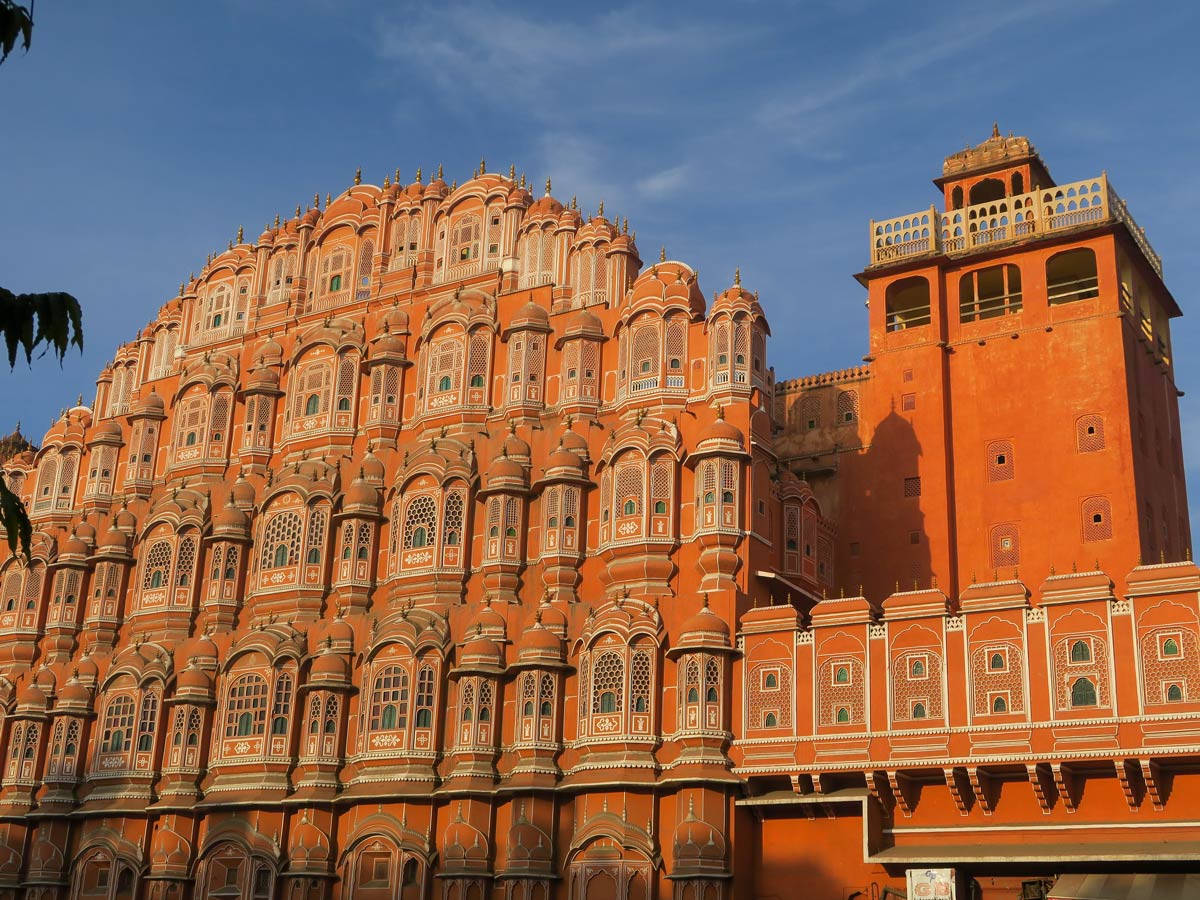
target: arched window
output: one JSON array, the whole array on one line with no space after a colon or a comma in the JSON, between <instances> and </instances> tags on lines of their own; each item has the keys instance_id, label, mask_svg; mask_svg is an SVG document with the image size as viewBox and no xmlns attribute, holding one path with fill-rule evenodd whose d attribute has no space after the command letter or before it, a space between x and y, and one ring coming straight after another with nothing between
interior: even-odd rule
<instances>
[{"instance_id":1,"label":"arched window","mask_svg":"<svg viewBox=\"0 0 1200 900\"><path fill-rule=\"evenodd\" d=\"M1097 695L1094 683L1086 677L1080 677L1074 682L1071 689L1071 707L1080 707L1095 706L1097 702Z\"/></svg>"},{"instance_id":2,"label":"arched window","mask_svg":"<svg viewBox=\"0 0 1200 900\"><path fill-rule=\"evenodd\" d=\"M432 713L434 701L434 691L435 685L433 668L429 665L423 665L418 672L415 702L416 709L415 720L415 726L419 728L427 728L432 727Z\"/></svg>"},{"instance_id":3,"label":"arched window","mask_svg":"<svg viewBox=\"0 0 1200 900\"><path fill-rule=\"evenodd\" d=\"M612 691L605 691L600 694L599 711L602 713L613 713L617 711L616 702L616 693Z\"/></svg>"},{"instance_id":4,"label":"arched window","mask_svg":"<svg viewBox=\"0 0 1200 900\"><path fill-rule=\"evenodd\" d=\"M1183 699L1183 693L1179 684L1170 684L1167 689L1166 696L1167 702L1181 702Z\"/></svg>"},{"instance_id":5,"label":"arched window","mask_svg":"<svg viewBox=\"0 0 1200 900\"><path fill-rule=\"evenodd\" d=\"M844 724L850 721L849 709L845 707L839 707L836 712L836 722L839 724Z\"/></svg>"},{"instance_id":6,"label":"arched window","mask_svg":"<svg viewBox=\"0 0 1200 900\"><path fill-rule=\"evenodd\" d=\"M228 688L225 733L226 737L257 735L263 734L266 725L267 683L263 677L255 673L247 673L235 679Z\"/></svg>"},{"instance_id":7,"label":"arched window","mask_svg":"<svg viewBox=\"0 0 1200 900\"><path fill-rule=\"evenodd\" d=\"M1179 645L1175 638L1169 637L1163 641L1161 655L1165 657L1174 657L1180 655Z\"/></svg>"},{"instance_id":8,"label":"arched window","mask_svg":"<svg viewBox=\"0 0 1200 900\"><path fill-rule=\"evenodd\" d=\"M1002 316L1019 312L1022 307L1021 271L1016 265L1008 264L984 268L964 274L959 280L960 321L969 322Z\"/></svg>"},{"instance_id":9,"label":"arched window","mask_svg":"<svg viewBox=\"0 0 1200 900\"><path fill-rule=\"evenodd\" d=\"M163 581L163 574L162 570L156 570L151 573L150 584L150 588L158 588L162 587Z\"/></svg>"},{"instance_id":10,"label":"arched window","mask_svg":"<svg viewBox=\"0 0 1200 900\"><path fill-rule=\"evenodd\" d=\"M1089 662L1092 657L1090 646L1084 640L1076 640L1071 644L1070 651L1070 662L1077 663Z\"/></svg>"},{"instance_id":11,"label":"arched window","mask_svg":"<svg viewBox=\"0 0 1200 900\"><path fill-rule=\"evenodd\" d=\"M989 661L989 669L995 671L1003 671L1006 667L1004 658L1001 653L997 652L991 655Z\"/></svg>"},{"instance_id":12,"label":"arched window","mask_svg":"<svg viewBox=\"0 0 1200 900\"><path fill-rule=\"evenodd\" d=\"M992 702L992 713L1005 713L1008 711L1007 700L1002 696L996 696Z\"/></svg>"},{"instance_id":13,"label":"arched window","mask_svg":"<svg viewBox=\"0 0 1200 900\"><path fill-rule=\"evenodd\" d=\"M778 722L776 714L772 712L769 712L764 715L763 727L768 728L772 728L777 727Z\"/></svg>"},{"instance_id":14,"label":"arched window","mask_svg":"<svg viewBox=\"0 0 1200 900\"><path fill-rule=\"evenodd\" d=\"M763 683L764 688L772 690L778 689L779 685L778 678L776 674L772 672L765 675Z\"/></svg>"},{"instance_id":15,"label":"arched window","mask_svg":"<svg viewBox=\"0 0 1200 900\"><path fill-rule=\"evenodd\" d=\"M926 717L926 708L924 704L919 701L912 706L912 719L921 719Z\"/></svg>"},{"instance_id":16,"label":"arched window","mask_svg":"<svg viewBox=\"0 0 1200 900\"><path fill-rule=\"evenodd\" d=\"M834 679L834 684L846 684L850 683L850 674L848 666L840 665L835 668Z\"/></svg>"},{"instance_id":17,"label":"arched window","mask_svg":"<svg viewBox=\"0 0 1200 900\"><path fill-rule=\"evenodd\" d=\"M886 330L892 332L927 325L931 322L930 286L927 278L916 276L898 280L887 286L885 297Z\"/></svg>"},{"instance_id":18,"label":"arched window","mask_svg":"<svg viewBox=\"0 0 1200 900\"><path fill-rule=\"evenodd\" d=\"M1049 303L1053 305L1098 297L1098 278L1096 257L1094 251L1088 248L1078 248L1059 253L1051 257L1046 264L1047 291Z\"/></svg>"},{"instance_id":19,"label":"arched window","mask_svg":"<svg viewBox=\"0 0 1200 900\"><path fill-rule=\"evenodd\" d=\"M318 394L310 394L306 400L304 413L306 416L310 416L318 414L320 410L320 398Z\"/></svg>"},{"instance_id":20,"label":"arched window","mask_svg":"<svg viewBox=\"0 0 1200 900\"><path fill-rule=\"evenodd\" d=\"M917 659L912 662L910 669L910 675L914 678L924 678L926 675L926 667L924 661L920 659Z\"/></svg>"},{"instance_id":21,"label":"arched window","mask_svg":"<svg viewBox=\"0 0 1200 900\"><path fill-rule=\"evenodd\" d=\"M370 726L372 731L404 729L406 725L409 697L409 680L407 672L401 666L388 666L381 670L376 677L373 687Z\"/></svg>"},{"instance_id":22,"label":"arched window","mask_svg":"<svg viewBox=\"0 0 1200 900\"><path fill-rule=\"evenodd\" d=\"M273 567L278 568L286 566L288 562L288 545L281 543L276 547L273 559Z\"/></svg>"}]
</instances>

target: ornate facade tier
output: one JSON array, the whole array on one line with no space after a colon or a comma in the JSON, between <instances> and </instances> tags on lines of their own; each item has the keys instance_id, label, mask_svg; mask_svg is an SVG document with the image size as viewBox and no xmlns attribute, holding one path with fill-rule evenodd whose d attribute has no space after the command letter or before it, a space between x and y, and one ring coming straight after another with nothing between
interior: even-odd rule
<instances>
[{"instance_id":1,"label":"ornate facade tier","mask_svg":"<svg viewBox=\"0 0 1200 900\"><path fill-rule=\"evenodd\" d=\"M646 267L627 228L481 167L467 182L361 183L212 257L99 376L94 402L65 410L36 448L16 434L5 442L4 474L32 513L34 552L0 566L0 898L341 898L427 900L785 896L804 877L818 898L900 886L906 866L947 864L995 890L1052 872L1042 834L1065 845L1101 832L1111 851L1153 833L1167 857L1192 852L1180 805L1200 786L1200 572L1191 563L1166 319L1179 312L1106 189L1104 213L1030 242L999 240L950 252L876 253L861 278L871 293L871 352L866 365L778 384L766 358L770 332L757 296L740 284L706 295L692 266L663 258ZM947 197L1009 164L1040 191L1053 184L1025 141L946 161ZM1067 363L1066 349L1086 345L1111 359L1104 372ZM1006 169L997 180L1010 204L1024 196ZM1037 360L1061 366L1054 380L1028 378Z\"/></svg>"}]
</instances>

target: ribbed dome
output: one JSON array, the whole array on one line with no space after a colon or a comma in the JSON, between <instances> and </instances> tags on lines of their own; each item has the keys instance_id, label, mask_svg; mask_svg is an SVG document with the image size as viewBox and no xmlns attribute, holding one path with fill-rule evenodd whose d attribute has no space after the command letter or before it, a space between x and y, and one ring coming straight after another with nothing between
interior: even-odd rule
<instances>
[{"instance_id":1,"label":"ribbed dome","mask_svg":"<svg viewBox=\"0 0 1200 900\"><path fill-rule=\"evenodd\" d=\"M193 662L180 672L177 681L177 688L180 692L199 693L207 693L212 687L211 679L207 673Z\"/></svg>"},{"instance_id":2,"label":"ribbed dome","mask_svg":"<svg viewBox=\"0 0 1200 900\"><path fill-rule=\"evenodd\" d=\"M320 654L312 665L311 676L314 681L327 681L343 682L347 679L348 668L344 659L327 645L324 651Z\"/></svg>"}]
</instances>

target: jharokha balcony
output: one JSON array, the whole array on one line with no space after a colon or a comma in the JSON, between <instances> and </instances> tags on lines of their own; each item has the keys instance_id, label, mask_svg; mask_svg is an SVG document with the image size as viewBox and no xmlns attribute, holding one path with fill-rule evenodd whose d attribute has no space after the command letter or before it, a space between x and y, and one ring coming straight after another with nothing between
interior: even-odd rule
<instances>
[{"instance_id":1,"label":"jharokha balcony","mask_svg":"<svg viewBox=\"0 0 1200 900\"><path fill-rule=\"evenodd\" d=\"M1103 172L1099 177L1046 188L940 212L937 207L870 223L871 266L882 266L925 255L970 253L1007 244L1049 236L1081 227L1119 222L1123 223L1153 269L1162 278L1162 261Z\"/></svg>"}]
</instances>

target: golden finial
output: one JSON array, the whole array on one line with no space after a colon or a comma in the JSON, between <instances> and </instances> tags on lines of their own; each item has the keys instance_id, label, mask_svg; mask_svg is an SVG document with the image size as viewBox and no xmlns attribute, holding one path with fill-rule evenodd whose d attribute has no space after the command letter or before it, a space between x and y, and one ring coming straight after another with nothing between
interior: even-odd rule
<instances>
[{"instance_id":1,"label":"golden finial","mask_svg":"<svg viewBox=\"0 0 1200 900\"><path fill-rule=\"evenodd\" d=\"M228 243L227 250L232 250L233 245L233 241L229 239Z\"/></svg>"},{"instance_id":2,"label":"golden finial","mask_svg":"<svg viewBox=\"0 0 1200 900\"><path fill-rule=\"evenodd\" d=\"M510 181L515 182L516 181L515 164L510 162L510 168L508 177Z\"/></svg>"},{"instance_id":3,"label":"golden finial","mask_svg":"<svg viewBox=\"0 0 1200 900\"><path fill-rule=\"evenodd\" d=\"M479 166L479 174L481 175L486 174L486 160L482 157Z\"/></svg>"},{"instance_id":4,"label":"golden finial","mask_svg":"<svg viewBox=\"0 0 1200 900\"><path fill-rule=\"evenodd\" d=\"M900 589L900 584L898 580L895 583L895 593L899 593Z\"/></svg>"},{"instance_id":5,"label":"golden finial","mask_svg":"<svg viewBox=\"0 0 1200 900\"><path fill-rule=\"evenodd\" d=\"M603 218L604 216L604 202L602 199L599 204L597 213L598 217Z\"/></svg>"},{"instance_id":6,"label":"golden finial","mask_svg":"<svg viewBox=\"0 0 1200 900\"><path fill-rule=\"evenodd\" d=\"M356 171L354 177L354 185L361 185L361 167L355 169Z\"/></svg>"},{"instance_id":7,"label":"golden finial","mask_svg":"<svg viewBox=\"0 0 1200 900\"><path fill-rule=\"evenodd\" d=\"M660 250L660 255L659 262L666 262L666 254L665 245L663 245Z\"/></svg>"},{"instance_id":8,"label":"golden finial","mask_svg":"<svg viewBox=\"0 0 1200 900\"><path fill-rule=\"evenodd\" d=\"M400 171L399 167L396 167L394 173L393 179L394 183L398 186L400 185Z\"/></svg>"},{"instance_id":9,"label":"golden finial","mask_svg":"<svg viewBox=\"0 0 1200 900\"><path fill-rule=\"evenodd\" d=\"M1164 564L1165 562L1165 550L1160 549L1160 564Z\"/></svg>"},{"instance_id":10,"label":"golden finial","mask_svg":"<svg viewBox=\"0 0 1200 900\"><path fill-rule=\"evenodd\" d=\"M520 180L520 187L525 190L526 184L526 174L522 172Z\"/></svg>"},{"instance_id":11,"label":"golden finial","mask_svg":"<svg viewBox=\"0 0 1200 900\"><path fill-rule=\"evenodd\" d=\"M315 193L314 196L313 205L312 203L313 208L318 209L320 208L320 200L319 193Z\"/></svg>"},{"instance_id":12,"label":"golden finial","mask_svg":"<svg viewBox=\"0 0 1200 900\"><path fill-rule=\"evenodd\" d=\"M452 181L451 189L451 193L457 189L457 183L456 179Z\"/></svg>"},{"instance_id":13,"label":"golden finial","mask_svg":"<svg viewBox=\"0 0 1200 900\"><path fill-rule=\"evenodd\" d=\"M440 163L437 170L437 179L440 180L443 178L443 167Z\"/></svg>"},{"instance_id":14,"label":"golden finial","mask_svg":"<svg viewBox=\"0 0 1200 900\"><path fill-rule=\"evenodd\" d=\"M735 267L734 285L739 287L741 286L740 267Z\"/></svg>"},{"instance_id":15,"label":"golden finial","mask_svg":"<svg viewBox=\"0 0 1200 900\"><path fill-rule=\"evenodd\" d=\"M330 206L331 202L331 194L327 192L325 200L325 204L326 210Z\"/></svg>"},{"instance_id":16,"label":"golden finial","mask_svg":"<svg viewBox=\"0 0 1200 900\"><path fill-rule=\"evenodd\" d=\"M936 590L938 586L936 574L931 577L931 588Z\"/></svg>"},{"instance_id":17,"label":"golden finial","mask_svg":"<svg viewBox=\"0 0 1200 900\"><path fill-rule=\"evenodd\" d=\"M992 138L997 139L995 138L1000 138L1000 132L998 126L998 122L994 122L993 127Z\"/></svg>"},{"instance_id":18,"label":"golden finial","mask_svg":"<svg viewBox=\"0 0 1200 900\"><path fill-rule=\"evenodd\" d=\"M547 176L545 184L545 193L548 197L551 193L552 187L552 180L550 176Z\"/></svg>"},{"instance_id":19,"label":"golden finial","mask_svg":"<svg viewBox=\"0 0 1200 900\"><path fill-rule=\"evenodd\" d=\"M383 185L384 188L390 188L390 176L385 173L385 177Z\"/></svg>"},{"instance_id":20,"label":"golden finial","mask_svg":"<svg viewBox=\"0 0 1200 900\"><path fill-rule=\"evenodd\" d=\"M419 184L422 183L422 168L418 167L416 171L416 177L415 181Z\"/></svg>"},{"instance_id":21,"label":"golden finial","mask_svg":"<svg viewBox=\"0 0 1200 900\"><path fill-rule=\"evenodd\" d=\"M1056 575L1056 571L1055 566L1051 563L1050 570L1050 574L1052 577Z\"/></svg>"},{"instance_id":22,"label":"golden finial","mask_svg":"<svg viewBox=\"0 0 1200 900\"><path fill-rule=\"evenodd\" d=\"M301 207L298 203L296 209L295 214L296 218L299 218L301 214Z\"/></svg>"},{"instance_id":23,"label":"golden finial","mask_svg":"<svg viewBox=\"0 0 1200 900\"><path fill-rule=\"evenodd\" d=\"M477 167L473 172L473 178L478 178L480 174L480 173Z\"/></svg>"},{"instance_id":24,"label":"golden finial","mask_svg":"<svg viewBox=\"0 0 1200 900\"><path fill-rule=\"evenodd\" d=\"M239 244L243 243L244 231L243 225L242 227L240 224L237 233L237 243Z\"/></svg>"},{"instance_id":25,"label":"golden finial","mask_svg":"<svg viewBox=\"0 0 1200 900\"><path fill-rule=\"evenodd\" d=\"M627 235L629 233L628 222L628 218L624 217L622 225L622 233Z\"/></svg>"},{"instance_id":26,"label":"golden finial","mask_svg":"<svg viewBox=\"0 0 1200 900\"><path fill-rule=\"evenodd\" d=\"M179 294L181 295L184 293L185 289L185 284L181 282L179 289Z\"/></svg>"},{"instance_id":27,"label":"golden finial","mask_svg":"<svg viewBox=\"0 0 1200 900\"><path fill-rule=\"evenodd\" d=\"M578 208L577 198L574 194L571 201L570 208L574 210Z\"/></svg>"}]
</instances>

